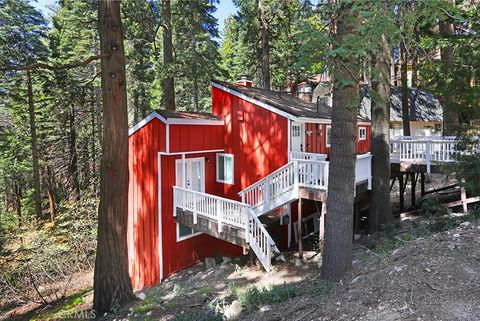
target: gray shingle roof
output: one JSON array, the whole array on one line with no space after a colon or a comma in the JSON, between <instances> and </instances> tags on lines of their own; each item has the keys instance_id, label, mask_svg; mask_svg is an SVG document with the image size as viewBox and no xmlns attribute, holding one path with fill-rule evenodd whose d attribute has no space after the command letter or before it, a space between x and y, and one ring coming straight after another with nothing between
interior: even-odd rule
<instances>
[{"instance_id":1,"label":"gray shingle roof","mask_svg":"<svg viewBox=\"0 0 480 321\"><path fill-rule=\"evenodd\" d=\"M248 87L217 80L212 81L222 86L238 92L287 113L297 117L315 118L324 119L331 119L331 107L325 104L319 103L317 108L317 104L304 101L298 98L279 91L268 90L256 87Z\"/></svg>"},{"instance_id":2,"label":"gray shingle roof","mask_svg":"<svg viewBox=\"0 0 480 321\"><path fill-rule=\"evenodd\" d=\"M426 91L415 88L409 88L409 113L410 121L437 122L441 122L443 119L443 110L440 103L433 94ZM391 108L390 121L402 121L402 94L401 87L393 86L391 89ZM371 103L366 91L366 87L362 87L361 92L364 97L359 112L360 115L368 119L371 119Z\"/></svg>"},{"instance_id":3,"label":"gray shingle roof","mask_svg":"<svg viewBox=\"0 0 480 321\"><path fill-rule=\"evenodd\" d=\"M156 112L166 119L185 119L206 120L221 120L221 118L217 116L210 113L202 112L189 112L177 111L159 110L155 110Z\"/></svg>"}]
</instances>

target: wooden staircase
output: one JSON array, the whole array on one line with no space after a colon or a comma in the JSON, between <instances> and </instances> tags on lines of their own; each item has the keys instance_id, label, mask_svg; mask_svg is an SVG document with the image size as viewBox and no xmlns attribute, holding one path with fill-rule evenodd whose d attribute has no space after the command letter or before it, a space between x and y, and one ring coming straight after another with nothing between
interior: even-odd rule
<instances>
[{"instance_id":1,"label":"wooden staircase","mask_svg":"<svg viewBox=\"0 0 480 321\"><path fill-rule=\"evenodd\" d=\"M283 258L275 243L258 217L307 195L311 195L311 191L320 192L326 197L328 183L329 161L320 160L320 156L304 155L307 153L297 153L302 155L251 185L239 193L241 202L209 194L174 186L174 214L178 222L202 232L237 245L251 248L267 272L270 270L272 257L282 260ZM371 185L371 155L367 154L357 156L356 183L368 181L368 190Z\"/></svg>"}]
</instances>

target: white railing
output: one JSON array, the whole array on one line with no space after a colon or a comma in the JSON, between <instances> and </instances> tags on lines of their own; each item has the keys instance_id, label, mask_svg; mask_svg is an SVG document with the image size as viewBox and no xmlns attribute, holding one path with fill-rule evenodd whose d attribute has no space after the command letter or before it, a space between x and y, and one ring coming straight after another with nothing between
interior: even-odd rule
<instances>
[{"instance_id":1,"label":"white railing","mask_svg":"<svg viewBox=\"0 0 480 321\"><path fill-rule=\"evenodd\" d=\"M427 172L430 172L432 163L435 162L452 162L456 160L458 152L456 149L456 138L451 136L439 139L426 139L423 137L420 139L407 138L409 139L398 139L396 138L391 140L391 162L408 162L427 165Z\"/></svg>"},{"instance_id":2,"label":"white railing","mask_svg":"<svg viewBox=\"0 0 480 321\"><path fill-rule=\"evenodd\" d=\"M239 194L243 203L248 205L252 209L261 213L273 207L274 208L284 204L278 204L279 201L288 200L296 197L298 191L294 189L298 184L298 175L294 175L298 172L298 162L294 161L285 165L243 190Z\"/></svg>"},{"instance_id":3,"label":"white railing","mask_svg":"<svg viewBox=\"0 0 480 321\"><path fill-rule=\"evenodd\" d=\"M298 160L298 166L299 186L310 188L314 188L327 190L328 184L329 162L324 161L304 160Z\"/></svg>"},{"instance_id":4,"label":"white railing","mask_svg":"<svg viewBox=\"0 0 480 321\"><path fill-rule=\"evenodd\" d=\"M289 153L289 157L290 161L295 160L309 160L324 161L327 159L327 155L325 154L312 153L300 152L293 152L293 151Z\"/></svg>"},{"instance_id":5,"label":"white railing","mask_svg":"<svg viewBox=\"0 0 480 321\"><path fill-rule=\"evenodd\" d=\"M430 140L456 140L456 136L395 136L390 138L391 141L402 140L415 140L419 141Z\"/></svg>"},{"instance_id":6,"label":"white railing","mask_svg":"<svg viewBox=\"0 0 480 321\"><path fill-rule=\"evenodd\" d=\"M267 272L270 270L272 246L277 252L278 250L273 240L263 225L253 211L245 204L232 200L209 194L179 187L174 186L174 211L173 215L176 216L177 208L186 211L191 212L193 216L193 223L197 225L198 219L198 215L200 215L217 222L218 233L222 233L224 224L232 226L245 231L245 240L250 246L255 253Z\"/></svg>"},{"instance_id":7,"label":"white railing","mask_svg":"<svg viewBox=\"0 0 480 321\"><path fill-rule=\"evenodd\" d=\"M372 160L372 155L369 153L366 154L358 155L357 156L355 172L355 183L359 183L365 181L369 182L368 183L368 190L371 190L372 182L372 172L371 168Z\"/></svg>"}]
</instances>

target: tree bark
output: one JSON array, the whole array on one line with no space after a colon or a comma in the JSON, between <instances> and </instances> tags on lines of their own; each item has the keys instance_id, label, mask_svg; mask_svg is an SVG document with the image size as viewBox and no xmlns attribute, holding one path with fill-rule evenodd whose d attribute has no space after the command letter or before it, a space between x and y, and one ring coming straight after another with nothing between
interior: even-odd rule
<instances>
[{"instance_id":1,"label":"tree bark","mask_svg":"<svg viewBox=\"0 0 480 321\"><path fill-rule=\"evenodd\" d=\"M258 15L261 28L261 55L260 59L261 67L261 84L262 88L267 89L271 89L270 65L269 60L270 49L269 38L269 24L266 15L262 0L258 0Z\"/></svg>"},{"instance_id":2,"label":"tree bark","mask_svg":"<svg viewBox=\"0 0 480 321\"><path fill-rule=\"evenodd\" d=\"M173 111L176 109L175 100L175 91L174 87L173 66L174 62L173 53L172 34L171 23L171 19L170 0L163 0L162 8L163 34L163 43L164 65L166 75L163 81L163 97L165 109Z\"/></svg>"},{"instance_id":3,"label":"tree bark","mask_svg":"<svg viewBox=\"0 0 480 321\"><path fill-rule=\"evenodd\" d=\"M45 166L45 170L47 178L47 186L49 205L50 220L52 224L55 224L56 212L56 204L57 198L55 184L54 178L53 174L49 165L48 164Z\"/></svg>"},{"instance_id":4,"label":"tree bark","mask_svg":"<svg viewBox=\"0 0 480 321\"><path fill-rule=\"evenodd\" d=\"M31 72L27 70L27 85L28 107L30 127L30 132L32 155L33 183L34 185L34 196L35 214L38 219L43 219L42 214L41 192L40 173L39 165L38 144L38 138L36 128L35 111L33 95L32 81L31 76Z\"/></svg>"},{"instance_id":5,"label":"tree bark","mask_svg":"<svg viewBox=\"0 0 480 321\"><path fill-rule=\"evenodd\" d=\"M401 59L400 63L401 71L401 76L402 98L402 109L403 131L403 136L411 136L410 122L409 103L408 99L409 95L408 82L407 76L408 77L407 69L408 59L404 41L402 39L400 47L400 53Z\"/></svg>"},{"instance_id":6,"label":"tree bark","mask_svg":"<svg viewBox=\"0 0 480 321\"><path fill-rule=\"evenodd\" d=\"M73 195L73 199L78 200L80 199L80 188L78 168L77 138L76 123L75 107L72 103L70 110L69 119L69 153L70 153L68 169L70 177L71 183L71 190Z\"/></svg>"},{"instance_id":7,"label":"tree bark","mask_svg":"<svg viewBox=\"0 0 480 321\"><path fill-rule=\"evenodd\" d=\"M391 168L390 161L390 149L389 134L390 108L391 104L390 99L390 59L388 42L386 36L382 34L382 41L380 45L380 49L375 60L375 67L381 78L373 82L373 89L380 101L372 100L371 108L372 122L371 144L372 160L372 186L371 201L369 223L369 229L371 233L376 232L384 224L393 219L390 198L390 187L389 189Z\"/></svg>"},{"instance_id":8,"label":"tree bark","mask_svg":"<svg viewBox=\"0 0 480 321\"><path fill-rule=\"evenodd\" d=\"M113 309L125 306L129 302L134 299L131 282L128 271L127 234L128 178L128 135L127 102L124 49L123 44L123 32L120 13L120 1L112 0L97 1L101 52L110 56L102 61L102 88L104 129L103 134L103 150L101 166L100 189L100 201L98 217L98 235L94 277L94 299L93 305L98 317Z\"/></svg>"},{"instance_id":9,"label":"tree bark","mask_svg":"<svg viewBox=\"0 0 480 321\"><path fill-rule=\"evenodd\" d=\"M444 135L455 135L459 122L458 114L455 107L454 100L451 95L451 90L448 89L449 85L447 84L444 90L445 94L440 97L440 101L442 105L443 109L443 119ZM445 46L447 47L441 49L441 54L442 72L446 79L448 77L455 60L453 47L450 45ZM446 38L450 38L454 36L455 29L453 23L447 21L440 23L439 27L441 35ZM448 0L454 5L455 5L455 0Z\"/></svg>"},{"instance_id":10,"label":"tree bark","mask_svg":"<svg viewBox=\"0 0 480 321\"><path fill-rule=\"evenodd\" d=\"M333 91L332 126L332 138L330 160L329 191L327 201L327 208L325 237L322 272L324 278L331 280L337 280L348 270L352 267L352 258L353 220L355 179L357 109L351 103L359 100L359 88L358 83L360 76L354 58L350 57L339 57L343 62L333 67L335 84ZM338 13L336 28L336 43L342 45L358 30L358 12L351 11L352 2L342 3ZM347 87L336 84L343 80L347 80L351 82Z\"/></svg>"}]
</instances>

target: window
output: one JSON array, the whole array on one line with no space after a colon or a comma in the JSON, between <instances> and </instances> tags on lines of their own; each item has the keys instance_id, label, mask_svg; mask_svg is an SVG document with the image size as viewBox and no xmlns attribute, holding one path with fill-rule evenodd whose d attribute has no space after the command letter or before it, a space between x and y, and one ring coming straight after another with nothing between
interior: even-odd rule
<instances>
[{"instance_id":1,"label":"window","mask_svg":"<svg viewBox=\"0 0 480 321\"><path fill-rule=\"evenodd\" d=\"M198 232L194 229L190 227L184 225L180 223L178 223L176 224L177 228L177 235L176 239L178 243L179 242L187 239L201 234L201 232Z\"/></svg>"},{"instance_id":2,"label":"window","mask_svg":"<svg viewBox=\"0 0 480 321\"><path fill-rule=\"evenodd\" d=\"M358 132L358 138L359 136L358 140L366 140L367 133L366 128L367 127L359 127Z\"/></svg>"},{"instance_id":3,"label":"window","mask_svg":"<svg viewBox=\"0 0 480 321\"><path fill-rule=\"evenodd\" d=\"M329 125L327 125L326 130L326 147L330 147L331 145L331 126Z\"/></svg>"},{"instance_id":4,"label":"window","mask_svg":"<svg viewBox=\"0 0 480 321\"><path fill-rule=\"evenodd\" d=\"M292 137L300 137L301 135L301 125L292 125Z\"/></svg>"},{"instance_id":5,"label":"window","mask_svg":"<svg viewBox=\"0 0 480 321\"><path fill-rule=\"evenodd\" d=\"M233 154L225 154L219 153L218 152L216 162L217 160L217 171L216 169L217 182L219 182L233 185L234 183L234 158Z\"/></svg>"}]
</instances>

